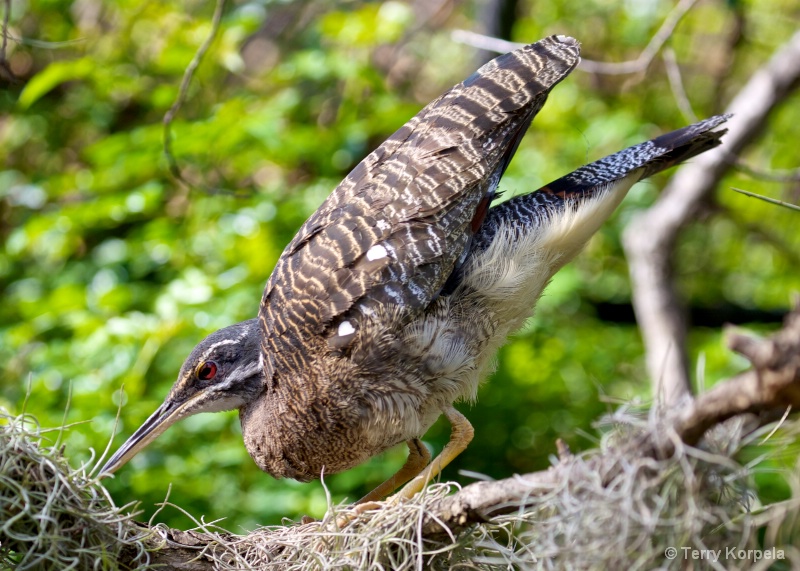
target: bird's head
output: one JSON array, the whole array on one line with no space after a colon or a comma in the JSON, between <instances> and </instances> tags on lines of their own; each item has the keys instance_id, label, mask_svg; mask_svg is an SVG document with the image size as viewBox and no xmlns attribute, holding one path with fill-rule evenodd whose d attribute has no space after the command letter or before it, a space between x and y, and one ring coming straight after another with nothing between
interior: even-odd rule
<instances>
[{"instance_id":1,"label":"bird's head","mask_svg":"<svg viewBox=\"0 0 800 571\"><path fill-rule=\"evenodd\" d=\"M257 319L251 319L222 329L210 335L195 347L182 366L177 380L163 403L135 432L108 461L100 473L113 473L154 440L170 426L183 418L202 412L218 412L240 408L258 397L265 387L260 360L260 350Z\"/></svg>"}]
</instances>

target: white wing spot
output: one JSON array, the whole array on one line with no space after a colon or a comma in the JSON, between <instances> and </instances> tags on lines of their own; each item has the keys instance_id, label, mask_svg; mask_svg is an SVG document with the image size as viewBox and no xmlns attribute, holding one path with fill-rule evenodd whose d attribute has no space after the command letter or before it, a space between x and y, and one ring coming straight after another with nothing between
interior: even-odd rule
<instances>
[{"instance_id":1,"label":"white wing spot","mask_svg":"<svg viewBox=\"0 0 800 571\"><path fill-rule=\"evenodd\" d=\"M381 243L373 246L367 251L366 256L368 261L372 261L382 259L387 257L388 253L385 247Z\"/></svg>"},{"instance_id":2,"label":"white wing spot","mask_svg":"<svg viewBox=\"0 0 800 571\"><path fill-rule=\"evenodd\" d=\"M338 335L343 337L346 336L351 335L355 333L355 329L350 321L345 320L340 323L338 329Z\"/></svg>"}]
</instances>

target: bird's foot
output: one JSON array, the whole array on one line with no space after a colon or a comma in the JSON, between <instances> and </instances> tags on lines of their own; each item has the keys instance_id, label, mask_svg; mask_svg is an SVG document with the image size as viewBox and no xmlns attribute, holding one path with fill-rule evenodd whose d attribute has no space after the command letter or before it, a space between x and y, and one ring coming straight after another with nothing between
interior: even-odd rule
<instances>
[{"instance_id":1,"label":"bird's foot","mask_svg":"<svg viewBox=\"0 0 800 571\"><path fill-rule=\"evenodd\" d=\"M354 505L354 506L336 516L336 523L338 528L342 528L347 526L366 512L382 509L386 504L388 502L369 501Z\"/></svg>"}]
</instances>

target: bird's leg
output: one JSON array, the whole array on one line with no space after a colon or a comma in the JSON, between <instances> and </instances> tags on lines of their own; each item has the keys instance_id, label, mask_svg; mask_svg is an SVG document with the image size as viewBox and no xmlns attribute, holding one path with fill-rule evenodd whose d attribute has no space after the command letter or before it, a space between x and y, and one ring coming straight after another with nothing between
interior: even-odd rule
<instances>
[{"instance_id":1,"label":"bird's leg","mask_svg":"<svg viewBox=\"0 0 800 571\"><path fill-rule=\"evenodd\" d=\"M349 512L340 513L336 520L338 528L343 528L364 512L380 508L382 504L377 503L398 487L419 474L430 463L430 453L420 439L415 438L407 441L409 452L408 458L402 467L392 476L359 500Z\"/></svg>"},{"instance_id":2,"label":"bird's leg","mask_svg":"<svg viewBox=\"0 0 800 571\"><path fill-rule=\"evenodd\" d=\"M451 406L449 406L442 411L451 424L451 434L450 439L441 452L422 473L418 475L390 499L409 499L422 490L432 478L436 477L444 468L466 448L473 438L474 430L467 418Z\"/></svg>"},{"instance_id":3,"label":"bird's leg","mask_svg":"<svg viewBox=\"0 0 800 571\"><path fill-rule=\"evenodd\" d=\"M408 457L404 465L392 476L359 500L356 504L362 504L368 502L374 502L382 499L394 491L400 486L419 474L428 464L431 458L429 452L423 443L417 437L407 441L409 452Z\"/></svg>"},{"instance_id":4,"label":"bird's leg","mask_svg":"<svg viewBox=\"0 0 800 571\"><path fill-rule=\"evenodd\" d=\"M360 500L350 512L341 514L337 517L337 525L341 528L349 524L358 516L367 511L380 508L382 504L376 503L377 500L416 474L414 478L396 494L387 499L390 504L402 499L409 499L424 488L427 483L433 478L468 446L474 435L473 428L467 419L452 406L449 406L442 411L451 424L451 438L440 454L422 471L431 456L418 438L407 441L410 450L408 459L402 468L394 475Z\"/></svg>"}]
</instances>

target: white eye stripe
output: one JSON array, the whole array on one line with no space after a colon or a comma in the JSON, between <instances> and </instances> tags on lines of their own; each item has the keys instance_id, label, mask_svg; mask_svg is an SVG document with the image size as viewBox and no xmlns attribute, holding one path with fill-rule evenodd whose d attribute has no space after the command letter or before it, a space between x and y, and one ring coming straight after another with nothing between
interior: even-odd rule
<instances>
[{"instance_id":1,"label":"white eye stripe","mask_svg":"<svg viewBox=\"0 0 800 571\"><path fill-rule=\"evenodd\" d=\"M338 329L338 335L343 337L346 336L351 335L355 333L355 329L350 321L345 320L340 323Z\"/></svg>"},{"instance_id":2,"label":"white eye stripe","mask_svg":"<svg viewBox=\"0 0 800 571\"><path fill-rule=\"evenodd\" d=\"M207 360L210 354L214 352L219 346L234 344L238 343L242 339L240 337L236 339L227 339L220 341L216 343L210 347L202 354L200 358L200 362L203 362Z\"/></svg>"}]
</instances>

